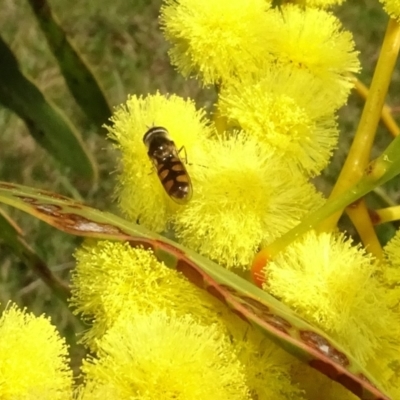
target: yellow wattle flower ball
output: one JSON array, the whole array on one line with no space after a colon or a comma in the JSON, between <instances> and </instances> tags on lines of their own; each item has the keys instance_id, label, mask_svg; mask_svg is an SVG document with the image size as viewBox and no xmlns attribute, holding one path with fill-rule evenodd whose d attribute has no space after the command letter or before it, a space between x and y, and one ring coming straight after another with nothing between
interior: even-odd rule
<instances>
[{"instance_id":1,"label":"yellow wattle flower ball","mask_svg":"<svg viewBox=\"0 0 400 400\"><path fill-rule=\"evenodd\" d=\"M96 340L101 338L109 328L113 326L123 310L130 309L133 314L138 313L145 314L159 308L173 309L180 315L187 314L189 305L198 302L196 294L199 289L195 288L180 274L176 271L168 268L157 260L152 252L141 248L136 248L127 243L107 241L86 241L84 245L76 250L75 254L76 262L76 267L72 275L71 302L75 313L80 315L91 323L92 327L83 334L83 342L92 349L96 349ZM186 298L185 302L181 301L182 297Z\"/></svg>"},{"instance_id":2,"label":"yellow wattle flower ball","mask_svg":"<svg viewBox=\"0 0 400 400\"><path fill-rule=\"evenodd\" d=\"M379 0L382 4L384 9L390 17L398 21L399 23L400 19L400 0Z\"/></svg>"},{"instance_id":3,"label":"yellow wattle flower ball","mask_svg":"<svg viewBox=\"0 0 400 400\"><path fill-rule=\"evenodd\" d=\"M126 103L116 109L111 119L113 125L107 127L110 138L116 141L115 145L121 152L121 158L122 170L119 176L119 185L117 189L117 194L120 208L127 218L141 224L154 231L159 232L166 230L169 220L175 209L175 205L164 190L156 171L147 153L148 149L143 142L143 136L150 127L159 126L166 128L175 144L178 151L183 145L188 156L187 170L191 167L191 158L201 146L202 141L212 134L203 110L197 110L192 100L187 100L174 95L165 96L157 93L143 97L131 96Z\"/></svg>"},{"instance_id":4,"label":"yellow wattle flower ball","mask_svg":"<svg viewBox=\"0 0 400 400\"><path fill-rule=\"evenodd\" d=\"M384 342L382 348L379 353L379 357L373 357L369 360L368 365L369 370L377 376L380 376L383 383L387 391L393 399L400 398L400 328L399 324L400 318L400 230L398 230L395 235L386 245L384 249L385 262L381 264L377 272L377 276L385 291L385 300L384 305L389 307L394 311L395 315L391 322L390 330L394 334Z\"/></svg>"},{"instance_id":5,"label":"yellow wattle flower ball","mask_svg":"<svg viewBox=\"0 0 400 400\"><path fill-rule=\"evenodd\" d=\"M45 316L38 317L18 309L15 305L11 305L3 313L0 319L0 374L1 378L0 389L0 399L5 400L35 400L39 399L48 400L71 400L73 377L69 365L68 349L64 339L61 338L55 328Z\"/></svg>"},{"instance_id":6,"label":"yellow wattle flower ball","mask_svg":"<svg viewBox=\"0 0 400 400\"><path fill-rule=\"evenodd\" d=\"M276 62L285 64L294 69L304 69L309 72L323 84L325 96L335 103L339 107L345 104L349 94L354 85L350 74L360 72L360 63L358 59L358 52L354 50L355 44L351 33L343 30L341 22L330 12L314 8L305 8L289 4L283 6L279 9L274 9L267 12L267 21L264 27L265 52L272 54ZM268 58L266 64L270 63Z\"/></svg>"},{"instance_id":7,"label":"yellow wattle flower ball","mask_svg":"<svg viewBox=\"0 0 400 400\"><path fill-rule=\"evenodd\" d=\"M377 353L369 359L366 368L370 373L379 378L380 383L388 395L390 399L396 399L400 398L400 339L399 314L397 311L397 316L391 321L391 325L389 328L393 330L393 335L383 342L381 347Z\"/></svg>"},{"instance_id":8,"label":"yellow wattle flower ball","mask_svg":"<svg viewBox=\"0 0 400 400\"><path fill-rule=\"evenodd\" d=\"M388 304L395 310L398 312L400 319L400 230L398 230L392 239L384 246L384 262L381 263L377 273L377 277L380 281L383 287L387 289L386 295Z\"/></svg>"},{"instance_id":9,"label":"yellow wattle flower ball","mask_svg":"<svg viewBox=\"0 0 400 400\"><path fill-rule=\"evenodd\" d=\"M252 395L252 399L265 400L285 400L289 399L298 400L310 400L304 394L303 387L293 380L292 370L293 366L299 364L298 360L266 337L264 333L257 329L252 328L246 323L240 325L239 329L233 330L231 326L229 332L234 338L233 344L239 360L245 367L246 381ZM309 372L311 367L307 367Z\"/></svg>"},{"instance_id":10,"label":"yellow wattle flower ball","mask_svg":"<svg viewBox=\"0 0 400 400\"><path fill-rule=\"evenodd\" d=\"M172 62L184 76L194 75L202 80L205 85L217 83L248 71L257 71L267 55L262 52L263 46L262 28L265 23L265 12L269 7L269 2L264 0L229 0L209 1L187 0L166 0L161 9L160 19L165 38L173 44L169 53Z\"/></svg>"},{"instance_id":11,"label":"yellow wattle flower ball","mask_svg":"<svg viewBox=\"0 0 400 400\"><path fill-rule=\"evenodd\" d=\"M260 245L270 242L299 223L302 217L311 210L322 205L323 199L301 173L294 168L291 172L280 157L269 152L254 139L239 132L236 137L217 139L210 143L208 151L204 153L204 159L198 158L199 165L192 178L196 189L190 202L176 212L173 224L177 239L185 246L213 260L228 268L236 268L247 269Z\"/></svg>"},{"instance_id":12,"label":"yellow wattle flower ball","mask_svg":"<svg viewBox=\"0 0 400 400\"><path fill-rule=\"evenodd\" d=\"M359 400L359 397L355 395L339 383L332 380L325 375L321 374L319 371L312 368L300 360L296 359L292 364L291 371L292 382L297 384L303 391L303 395L305 399L310 400Z\"/></svg>"},{"instance_id":13,"label":"yellow wattle flower ball","mask_svg":"<svg viewBox=\"0 0 400 400\"><path fill-rule=\"evenodd\" d=\"M83 370L86 375L86 388L81 395L80 400L92 400L102 398L105 392L114 399L123 400L151 400L155 399L176 400L194 400L212 398L216 400L250 400L250 395L246 384L242 366L238 360L228 337L224 335L216 325L201 325L188 315L179 317L167 314L160 310L147 315L124 314L98 343L98 358L90 358L84 363Z\"/></svg>"},{"instance_id":14,"label":"yellow wattle flower ball","mask_svg":"<svg viewBox=\"0 0 400 400\"><path fill-rule=\"evenodd\" d=\"M392 239L388 242L384 248L385 256L388 262L391 267L396 269L396 270L400 271L400 230L398 230Z\"/></svg>"},{"instance_id":15,"label":"yellow wattle flower ball","mask_svg":"<svg viewBox=\"0 0 400 400\"><path fill-rule=\"evenodd\" d=\"M264 143L279 154L289 167L295 167L299 168L308 175L317 175L327 164L338 141L338 131L334 112L336 108L331 98L326 96L322 82L305 70L294 69L286 65L271 66L264 70L262 75L241 80L233 81L222 87L218 103L221 114L227 117L230 124L238 124L248 135L257 139L260 143Z\"/></svg>"},{"instance_id":16,"label":"yellow wattle flower ball","mask_svg":"<svg viewBox=\"0 0 400 400\"><path fill-rule=\"evenodd\" d=\"M314 231L310 231L277 255L275 259L267 264L264 270L265 278L264 289L283 301L309 322L319 327L344 347L364 366L369 358L376 356L382 348L386 339L393 336L391 330L395 314L386 303L386 291L375 276L377 269L374 258L359 246L352 246L352 239L347 239L344 234L324 233L317 235Z\"/></svg>"},{"instance_id":17,"label":"yellow wattle flower ball","mask_svg":"<svg viewBox=\"0 0 400 400\"><path fill-rule=\"evenodd\" d=\"M223 304L208 293L198 288L186 280L183 275L159 262L150 251L132 247L126 243L107 241L98 241L91 244L87 243L76 251L77 265L72 278L72 297L71 301L76 313L80 313L92 326L84 332L83 341L95 353L98 349L99 341L122 315L148 315L159 309L164 309L166 313L181 317L189 313L196 322L204 326L217 325L224 335L229 335L233 350L244 367L247 388L261 400L284 400L291 398L302 399L299 389L291 384L289 371L293 358L269 340L259 331L250 326L233 313ZM104 396L109 392L104 388Z\"/></svg>"},{"instance_id":18,"label":"yellow wattle flower ball","mask_svg":"<svg viewBox=\"0 0 400 400\"><path fill-rule=\"evenodd\" d=\"M381 280L383 285L388 288L388 294L391 294L392 300L392 307L398 311L400 316L400 230L398 230L392 239L388 242L384 248L385 263L382 266L379 271L379 277Z\"/></svg>"}]
</instances>

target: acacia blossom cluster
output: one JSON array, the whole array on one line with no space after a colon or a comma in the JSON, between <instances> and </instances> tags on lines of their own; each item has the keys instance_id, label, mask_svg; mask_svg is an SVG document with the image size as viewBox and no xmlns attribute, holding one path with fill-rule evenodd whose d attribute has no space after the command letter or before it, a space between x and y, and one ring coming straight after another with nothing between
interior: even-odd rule
<instances>
[{"instance_id":1,"label":"acacia blossom cluster","mask_svg":"<svg viewBox=\"0 0 400 400\"><path fill-rule=\"evenodd\" d=\"M352 36L328 8L344 0L302 0L274 7L266 0L164 0L160 15L161 28L170 44L171 63L186 77L194 77L203 85L216 87L213 112L198 106L194 101L172 94L153 94L129 97L126 103L117 108L107 129L120 154L120 170L116 192L119 208L127 219L168 237L246 278L256 253L295 226L309 213L323 205L325 200L309 179L322 173L338 143L337 112L346 102L353 84L351 74L359 72L360 67ZM91 352L82 365L84 382L73 390L70 371L65 366L65 348L55 339L47 342L59 344L55 357L59 362L49 374L53 382L43 382L58 394L41 398L90 400L101 399L139 400L164 399L195 400L201 398L244 400L318 400L355 400L355 395L303 364L235 315L209 294L192 285L178 272L159 262L151 251L127 243L87 240L75 253L77 265L72 277L72 308L89 326L82 336L82 342ZM294 310L297 314L335 339L369 372L383 378L384 389L394 398L400 397L400 334L397 322L400 316L400 233L385 248L385 260L378 261L342 233L310 231L286 248L261 271L264 281L263 288ZM192 194L190 201L178 205L169 195L154 167L143 140L144 133L152 127L163 127L168 131L190 179ZM20 389L28 394L22 399L34 399L28 389ZM55 369L60 377L52 377Z\"/></svg>"},{"instance_id":2,"label":"acacia blossom cluster","mask_svg":"<svg viewBox=\"0 0 400 400\"><path fill-rule=\"evenodd\" d=\"M353 82L349 74L358 72L360 67L351 34L343 29L339 20L331 13L315 6L327 7L329 2L316 2L305 8L289 4L274 10L268 2L260 0L205 3L192 0L166 1L162 7L160 19L165 36L171 43L170 60L185 77L194 76L205 86L214 85L218 88L213 114L197 107L192 100L158 93L141 97L132 96L114 114L109 132L121 154L121 171L117 193L121 210L127 218L162 234L172 234L178 242L234 271L246 273L256 252L298 224L305 215L324 204L323 196L309 182L309 178L320 174L338 143L337 110L346 103ZM89 385L120 390L119 382L95 371L99 368L113 370L102 358L114 357L111 346L106 353L101 346L109 331L118 328L121 314L150 316L161 310L174 318L184 318L189 314L200 327L219 326L221 338L231 338L230 354L235 354L237 358L227 385L235 390L228 398L317 399L323 389L325 399L353 399L353 395L298 362L245 324L232 316L212 299L180 279L176 284L176 273L152 262L152 278L146 282L137 278L150 269L137 259L138 250L127 249L118 245L97 243L79 250L73 302L78 312L97 319L83 340L100 355L86 367ZM385 297L382 282L375 278L377 262L345 237L333 233L321 235L315 233L290 247L263 271L266 277L264 288L290 306L306 319L330 334L366 367L387 344L395 342L396 332L392 322L396 315L389 307L373 322L368 317L371 312L376 313ZM152 125L166 128L178 149L185 148L185 167L190 178L193 194L189 202L177 205L163 187L143 144L143 135ZM350 298L337 288L357 281L366 289ZM136 393L138 398L147 398L138 382L131 376L126 394ZM387 372L393 360L386 359L374 372ZM117 259L131 259L125 276ZM194 398L201 382L193 386L193 395L180 393L184 399ZM301 291L293 291L293 281L305 281ZM317 250L322 256L310 265L309 259ZM132 293L132 288L147 288L143 294ZM94 271L103 271L93 283ZM141 361L135 358L130 366ZM209 341L202 339L200 347ZM91 278L91 286L84 284Z\"/></svg>"}]
</instances>

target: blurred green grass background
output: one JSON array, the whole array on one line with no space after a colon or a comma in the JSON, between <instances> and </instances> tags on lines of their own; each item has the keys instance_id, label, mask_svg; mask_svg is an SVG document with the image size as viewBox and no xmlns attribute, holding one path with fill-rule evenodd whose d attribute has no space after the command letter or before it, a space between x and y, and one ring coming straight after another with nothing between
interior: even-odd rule
<instances>
[{"instance_id":1,"label":"blurred green grass background","mask_svg":"<svg viewBox=\"0 0 400 400\"><path fill-rule=\"evenodd\" d=\"M158 90L163 93L172 92L185 97L189 96L195 99L200 106L210 106L212 99L210 92L201 88L196 81L183 79L169 63L167 53L168 45L163 38L158 25L158 16L161 0L115 0L107 3L97 0L83 0L71 3L61 0L48 0L51 6L69 37L94 71L101 84L110 103L113 107L125 101L128 94L144 95ZM89 124L69 93L56 61L52 55L26 0L0 0L0 18L1 34L19 60L21 68L57 106L63 110L79 130L97 160L100 170L100 184L90 189L81 186L79 180L61 172L52 158L33 141L22 121L10 111L0 107L0 180L43 188L80 199L91 205L103 209L113 210L114 173L118 168L117 155L108 142L95 133L96 128ZM11 300L37 314L47 313L72 346L73 365L77 365L83 354L82 348L76 345L75 333L82 329L65 305L61 304L46 286L35 276L0 241L0 300L2 308ZM363 67L360 79L369 85L388 19L377 0L350 0L335 11L346 28L353 32ZM25 230L28 240L55 273L67 281L74 264L72 254L80 239L63 234L30 217L7 208ZM351 141L362 109L363 101L355 93L350 97L348 106L340 110L340 144L332 163L322 176L316 179L316 183L321 190L328 194L343 162ZM400 68L396 67L388 100L389 105L395 106L399 104ZM391 199L398 202L400 185L397 179L385 186L385 191ZM390 137L384 128L380 127L374 155L390 141ZM394 225L380 229L382 237L388 237L393 233ZM371 197L370 201L380 204L380 199ZM344 219L343 225L351 230Z\"/></svg>"}]
</instances>

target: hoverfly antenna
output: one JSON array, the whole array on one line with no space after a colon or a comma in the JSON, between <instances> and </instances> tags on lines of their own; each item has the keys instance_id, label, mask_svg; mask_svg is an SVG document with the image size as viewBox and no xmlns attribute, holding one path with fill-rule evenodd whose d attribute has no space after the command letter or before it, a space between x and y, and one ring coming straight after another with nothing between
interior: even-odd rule
<instances>
[{"instance_id":1,"label":"hoverfly antenna","mask_svg":"<svg viewBox=\"0 0 400 400\"><path fill-rule=\"evenodd\" d=\"M147 131L148 130L149 130L155 126L155 124L154 119L152 123L150 126L146 124Z\"/></svg>"}]
</instances>

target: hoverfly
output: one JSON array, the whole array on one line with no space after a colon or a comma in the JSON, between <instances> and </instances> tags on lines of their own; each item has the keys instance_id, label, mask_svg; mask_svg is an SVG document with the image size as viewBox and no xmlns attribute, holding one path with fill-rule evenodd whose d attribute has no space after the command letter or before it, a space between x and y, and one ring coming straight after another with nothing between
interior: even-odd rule
<instances>
[{"instance_id":1,"label":"hoverfly","mask_svg":"<svg viewBox=\"0 0 400 400\"><path fill-rule=\"evenodd\" d=\"M152 127L144 134L143 141L148 150L147 154L156 168L159 179L170 198L176 202L182 204L190 200L192 193L192 187L190 178L184 165L178 154L184 148L182 147L177 151L175 144L170 137L168 131L162 127Z\"/></svg>"}]
</instances>

